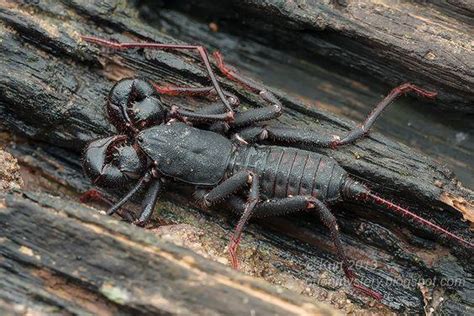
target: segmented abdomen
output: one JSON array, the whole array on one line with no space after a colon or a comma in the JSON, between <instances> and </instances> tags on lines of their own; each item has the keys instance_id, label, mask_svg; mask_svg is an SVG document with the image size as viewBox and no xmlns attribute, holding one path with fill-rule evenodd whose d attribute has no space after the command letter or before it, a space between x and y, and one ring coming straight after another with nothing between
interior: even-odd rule
<instances>
[{"instance_id":1,"label":"segmented abdomen","mask_svg":"<svg viewBox=\"0 0 474 316\"><path fill-rule=\"evenodd\" d=\"M258 174L260 181L261 195L267 198L282 198L291 195L311 195L322 200L330 200L339 198L341 185L347 176L346 171L332 158L313 152L293 148L273 146L242 146L234 153L230 163L228 171L232 174L241 170L251 170Z\"/></svg>"}]
</instances>

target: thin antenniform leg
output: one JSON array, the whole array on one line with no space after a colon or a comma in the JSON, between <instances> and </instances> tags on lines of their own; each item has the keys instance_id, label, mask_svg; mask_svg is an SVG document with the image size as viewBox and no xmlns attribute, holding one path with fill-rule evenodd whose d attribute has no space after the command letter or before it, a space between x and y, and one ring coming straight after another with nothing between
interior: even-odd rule
<instances>
[{"instance_id":1,"label":"thin antenniform leg","mask_svg":"<svg viewBox=\"0 0 474 316\"><path fill-rule=\"evenodd\" d=\"M95 189L90 189L82 194L80 197L80 201L83 203L86 203L90 201L96 201L101 202L109 206L113 206L115 204L114 203L111 199L106 196L101 192ZM117 214L123 219L128 222L133 222L135 219L132 212L127 209L121 208L117 211Z\"/></svg>"},{"instance_id":2,"label":"thin antenniform leg","mask_svg":"<svg viewBox=\"0 0 474 316\"><path fill-rule=\"evenodd\" d=\"M199 54L204 64L213 85L219 97L227 108L228 112L233 113L233 110L218 82L211 67L208 54L205 48L201 46L189 45L165 44L149 42L115 42L95 37L89 36L81 36L83 40L103 46L116 49L141 48L153 49L162 50L172 49L179 50L196 50Z\"/></svg>"},{"instance_id":3,"label":"thin antenniform leg","mask_svg":"<svg viewBox=\"0 0 474 316\"><path fill-rule=\"evenodd\" d=\"M400 96L406 93L410 92L414 92L420 96L431 99L436 97L437 93L433 91L429 91L410 83L405 83L393 89L382 101L377 104L373 110L362 124L348 132L342 139L333 141L332 147L334 147L351 143L365 136L383 111L389 105Z\"/></svg>"},{"instance_id":4,"label":"thin antenniform leg","mask_svg":"<svg viewBox=\"0 0 474 316\"><path fill-rule=\"evenodd\" d=\"M151 177L152 177L150 172L147 172L131 190L119 201L114 205L107 211L107 215L111 215L113 214L123 205L135 194L141 189L150 181Z\"/></svg>"},{"instance_id":5,"label":"thin antenniform leg","mask_svg":"<svg viewBox=\"0 0 474 316\"><path fill-rule=\"evenodd\" d=\"M178 96L182 95L195 96L207 96L211 94L216 91L213 86L197 87L187 87L169 86L171 85L165 86L161 86L153 82L152 84L158 93L163 95Z\"/></svg>"},{"instance_id":6,"label":"thin antenniform leg","mask_svg":"<svg viewBox=\"0 0 474 316\"><path fill-rule=\"evenodd\" d=\"M213 86L197 87L185 87L169 86L171 85L165 86L161 86L155 83L152 83L153 86L159 94L165 95L176 96L184 95L193 96L205 96L203 97L211 96L216 94L216 90ZM240 102L237 96L231 93L224 90L223 91L229 102L233 108L239 105Z\"/></svg>"},{"instance_id":7,"label":"thin antenniform leg","mask_svg":"<svg viewBox=\"0 0 474 316\"><path fill-rule=\"evenodd\" d=\"M253 92L258 94L265 101L271 105L264 108L255 109L243 112L237 113L232 126L236 127L240 127L252 125L253 123L270 120L279 117L282 113L282 105L275 95L268 90L261 84L254 81L239 74L236 70L231 68L224 63L223 58L219 51L215 51L213 55L221 72L230 79L240 84L244 87Z\"/></svg>"},{"instance_id":8,"label":"thin antenniform leg","mask_svg":"<svg viewBox=\"0 0 474 316\"><path fill-rule=\"evenodd\" d=\"M213 122L218 121L229 122L234 120L234 114L226 111L225 107L219 106L211 105L209 106L191 111L175 106L171 107L170 115L179 119L185 118L191 121L200 121ZM156 84L152 84L159 94L174 96L184 95L193 96L203 96L205 97L210 96L216 92L215 88L211 86L205 87L187 87L165 86L160 86ZM240 100L234 95L224 90L227 99L233 108L237 107L240 103Z\"/></svg>"},{"instance_id":9,"label":"thin antenniform leg","mask_svg":"<svg viewBox=\"0 0 474 316\"><path fill-rule=\"evenodd\" d=\"M253 92L258 93L262 91L266 91L266 88L261 84L256 82L250 78L246 78L240 74L233 68L225 64L222 56L219 51L214 51L213 55L217 63L217 66L222 73L231 80L238 82L240 84L249 90Z\"/></svg>"}]
</instances>

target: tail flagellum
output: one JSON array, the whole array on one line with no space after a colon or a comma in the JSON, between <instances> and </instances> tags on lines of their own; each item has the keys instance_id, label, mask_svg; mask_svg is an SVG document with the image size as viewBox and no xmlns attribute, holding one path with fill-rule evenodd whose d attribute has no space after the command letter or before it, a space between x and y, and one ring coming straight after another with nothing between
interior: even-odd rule
<instances>
[{"instance_id":1,"label":"tail flagellum","mask_svg":"<svg viewBox=\"0 0 474 316\"><path fill-rule=\"evenodd\" d=\"M425 219L403 207L383 198L372 192L363 184L350 179L346 181L343 192L343 196L347 198L360 199L367 200L377 204L382 205L389 209L395 213L415 221L423 227L426 227L437 233L447 236L447 237L471 248L474 248L474 244L451 232Z\"/></svg>"}]
</instances>

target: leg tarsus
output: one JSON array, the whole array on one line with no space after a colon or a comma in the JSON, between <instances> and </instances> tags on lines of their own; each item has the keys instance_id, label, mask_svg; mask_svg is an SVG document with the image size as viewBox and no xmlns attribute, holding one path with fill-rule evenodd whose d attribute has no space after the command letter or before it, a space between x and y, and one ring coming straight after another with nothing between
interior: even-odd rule
<instances>
[{"instance_id":1,"label":"leg tarsus","mask_svg":"<svg viewBox=\"0 0 474 316\"><path fill-rule=\"evenodd\" d=\"M245 208L240 219L239 220L237 225L231 238L229 245L229 252L233 269L238 269L238 259L236 254L240 242L243 229L246 224L252 216L256 205L258 201L259 197L259 180L257 175L250 173L251 177L250 191L245 206Z\"/></svg>"},{"instance_id":2,"label":"leg tarsus","mask_svg":"<svg viewBox=\"0 0 474 316\"><path fill-rule=\"evenodd\" d=\"M394 88L383 100L378 103L363 123L350 131L344 136L339 140L334 140L330 147L335 147L351 143L367 135L370 129L383 111L387 107L400 96L405 93L414 92L420 96L431 99L436 97L437 93L433 91L429 91L410 83L406 83Z\"/></svg>"},{"instance_id":3,"label":"leg tarsus","mask_svg":"<svg viewBox=\"0 0 474 316\"><path fill-rule=\"evenodd\" d=\"M418 94L419 96L427 98L431 98L431 99L436 97L438 93L435 91L429 91L422 88L414 84L410 83L404 83L399 86L394 88L390 93L391 94L399 95L405 93L410 92L414 92Z\"/></svg>"},{"instance_id":4,"label":"leg tarsus","mask_svg":"<svg viewBox=\"0 0 474 316\"><path fill-rule=\"evenodd\" d=\"M105 204L109 206L109 207L114 205L114 202L103 193L95 189L90 189L82 194L79 199L82 203L86 203L90 201L97 201ZM117 212L118 215L124 220L128 222L132 222L135 220L134 213L132 212L128 209L124 208L120 208Z\"/></svg>"},{"instance_id":5,"label":"leg tarsus","mask_svg":"<svg viewBox=\"0 0 474 316\"><path fill-rule=\"evenodd\" d=\"M336 248L336 252L339 258L342 263L343 269L346 276L350 281L353 287L359 290L365 294L370 296L380 301L383 297L382 295L370 289L359 283L354 272L350 268L349 261L344 251L340 237L339 229L337 223L336 219L332 213L327 207L324 203L319 200L314 198L311 202L311 204L318 213L319 216L324 225L328 228L330 232L331 238Z\"/></svg>"},{"instance_id":6,"label":"leg tarsus","mask_svg":"<svg viewBox=\"0 0 474 316\"><path fill-rule=\"evenodd\" d=\"M239 262L237 256L237 249L240 243L241 237L240 235L236 240L233 235L232 237L231 235L230 241L228 245L229 256L231 260L231 265L234 269L238 270L239 266Z\"/></svg>"}]
</instances>

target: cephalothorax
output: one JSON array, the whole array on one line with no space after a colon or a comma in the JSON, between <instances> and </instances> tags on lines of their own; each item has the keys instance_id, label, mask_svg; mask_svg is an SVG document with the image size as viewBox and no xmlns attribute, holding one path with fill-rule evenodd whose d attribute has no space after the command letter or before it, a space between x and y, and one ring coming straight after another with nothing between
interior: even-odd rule
<instances>
[{"instance_id":1,"label":"cephalothorax","mask_svg":"<svg viewBox=\"0 0 474 316\"><path fill-rule=\"evenodd\" d=\"M213 87L195 88L160 87L139 79L124 79L113 87L108 98L108 115L120 134L91 142L85 151L84 169L95 185L106 187L117 187L136 182L132 190L109 209L108 214L113 214L139 190L146 189L142 210L136 224L143 225L150 218L160 191L166 182L186 183L195 187L197 197L205 207L222 202L226 203L241 216L229 245L229 250L233 266L237 267L236 251L243 228L250 218L280 215L307 210L314 210L329 230L345 273L354 287L375 298L381 299L381 295L357 282L344 253L336 220L326 205L342 200L364 199L384 205L393 211L410 218L469 247L473 247L472 243L461 238L403 208L372 193L365 185L352 179L334 159L318 153L290 147L274 146L278 144L307 144L315 146L337 147L354 141L364 136L385 107L401 94L411 91L425 97L435 97L435 93L426 91L412 84L405 84L396 88L379 103L363 124L341 138L293 128L262 126L256 123L278 117L282 112L281 104L275 96L260 84L243 77L225 65L217 52L215 56L219 68L226 76L260 95L270 105L262 108L240 112L235 109L239 103L236 97L221 90L209 66ZM187 111L174 107L168 110L157 93L175 95L181 94L206 95L216 92L221 99L225 99L224 105L214 105L195 111ZM181 48L170 45L147 43L114 43L87 36L86 40L112 47ZM207 67L208 61L206 52L201 47L200 51ZM266 145L260 145L261 141L266 141Z\"/></svg>"}]
</instances>

